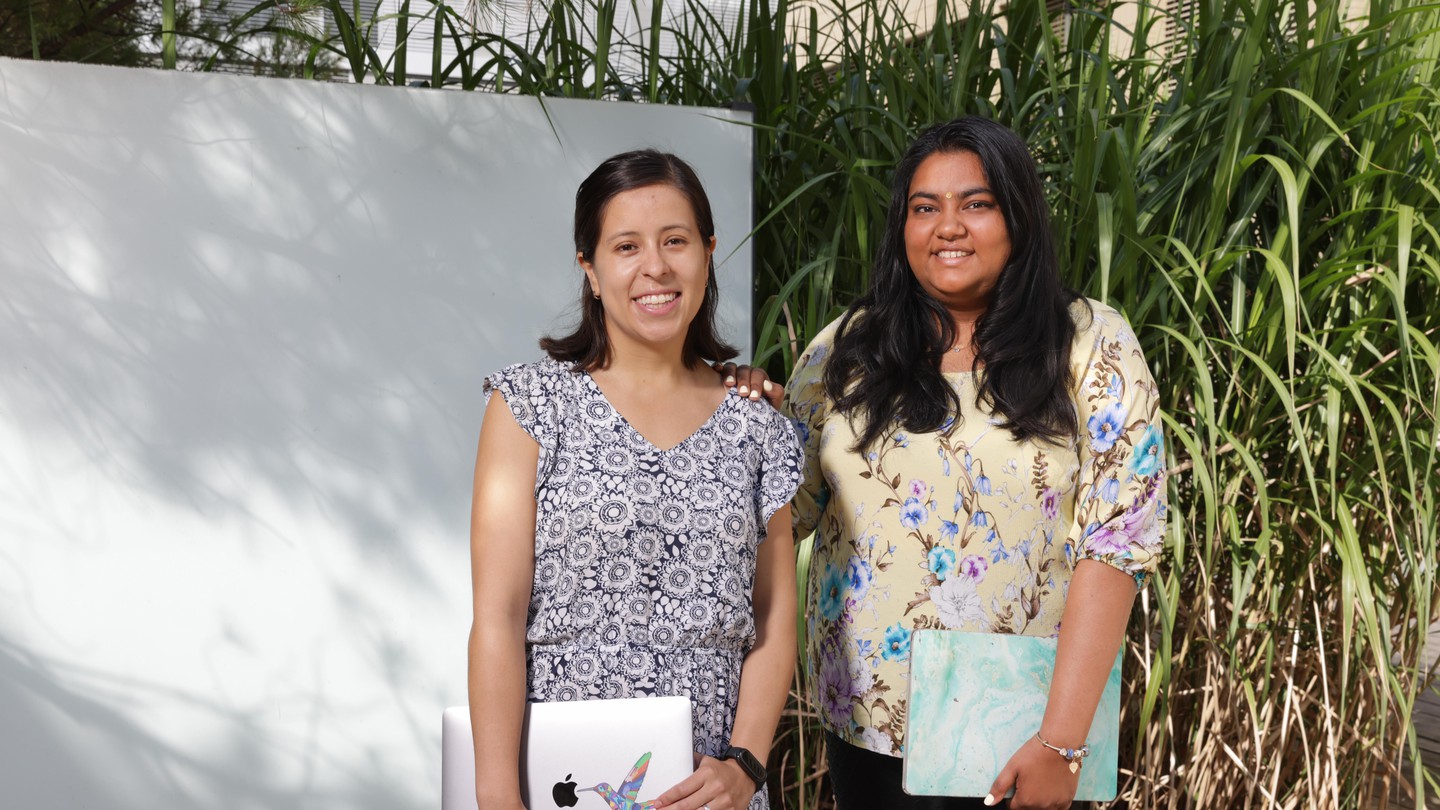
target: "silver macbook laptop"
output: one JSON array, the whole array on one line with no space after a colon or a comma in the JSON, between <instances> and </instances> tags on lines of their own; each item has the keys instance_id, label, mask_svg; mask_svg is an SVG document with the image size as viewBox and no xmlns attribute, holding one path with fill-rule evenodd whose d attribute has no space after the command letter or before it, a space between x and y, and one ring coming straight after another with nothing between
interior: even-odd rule
<instances>
[{"instance_id":1,"label":"silver macbook laptop","mask_svg":"<svg viewBox=\"0 0 1440 810\"><path fill-rule=\"evenodd\" d=\"M694 771L690 700L684 696L527 704L521 742L522 762L520 786L527 810L551 810L574 807L580 810L604 810L616 806L636 806L654 799ZM473 741L468 707L445 708L442 723L442 810L476 810ZM627 799L630 805L611 799Z\"/></svg>"}]
</instances>

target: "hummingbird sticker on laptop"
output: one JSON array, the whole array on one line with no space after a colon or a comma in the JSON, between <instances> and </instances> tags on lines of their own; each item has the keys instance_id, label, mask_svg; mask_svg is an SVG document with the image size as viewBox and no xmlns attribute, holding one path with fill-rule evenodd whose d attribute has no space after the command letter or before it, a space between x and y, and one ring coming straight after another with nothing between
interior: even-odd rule
<instances>
[{"instance_id":1,"label":"hummingbird sticker on laptop","mask_svg":"<svg viewBox=\"0 0 1440 810\"><path fill-rule=\"evenodd\" d=\"M576 783L570 780L571 776L567 775L566 780L555 784L552 790L553 799L558 807L572 807L578 803L577 792L595 792L605 801L610 810L653 810L654 801L637 802L639 791L647 772L652 752L646 752L638 760L618 788L614 788L607 783L602 782L592 787L576 789Z\"/></svg>"}]
</instances>

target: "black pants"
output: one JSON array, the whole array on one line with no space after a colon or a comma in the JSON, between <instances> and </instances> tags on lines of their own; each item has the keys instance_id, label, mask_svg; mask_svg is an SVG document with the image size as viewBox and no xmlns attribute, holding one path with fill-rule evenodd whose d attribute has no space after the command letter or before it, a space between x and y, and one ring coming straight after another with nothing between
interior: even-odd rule
<instances>
[{"instance_id":1,"label":"black pants","mask_svg":"<svg viewBox=\"0 0 1440 810\"><path fill-rule=\"evenodd\" d=\"M901 789L902 762L901 758L875 753L848 743L827 731L826 742L829 775L839 810L987 810L981 798L966 798L911 796Z\"/></svg>"},{"instance_id":2,"label":"black pants","mask_svg":"<svg viewBox=\"0 0 1440 810\"><path fill-rule=\"evenodd\" d=\"M900 758L872 752L845 742L832 733L826 732L827 759L830 779L839 810L972 810L989 810L980 798L967 798L912 796L901 790L902 762ZM1089 802L1074 802L1070 810L1083 810L1090 807ZM1003 802L997 806L1003 810L1009 803Z\"/></svg>"}]
</instances>

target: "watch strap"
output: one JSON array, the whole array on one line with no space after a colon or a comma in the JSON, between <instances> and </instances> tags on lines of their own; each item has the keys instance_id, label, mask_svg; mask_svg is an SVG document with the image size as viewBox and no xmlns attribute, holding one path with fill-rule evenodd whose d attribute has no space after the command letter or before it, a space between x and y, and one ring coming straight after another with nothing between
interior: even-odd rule
<instances>
[{"instance_id":1,"label":"watch strap","mask_svg":"<svg viewBox=\"0 0 1440 810\"><path fill-rule=\"evenodd\" d=\"M718 758L723 760L728 759L733 759L751 779L755 783L757 791L765 784L767 777L767 771L763 764L747 749L736 746L731 746Z\"/></svg>"}]
</instances>

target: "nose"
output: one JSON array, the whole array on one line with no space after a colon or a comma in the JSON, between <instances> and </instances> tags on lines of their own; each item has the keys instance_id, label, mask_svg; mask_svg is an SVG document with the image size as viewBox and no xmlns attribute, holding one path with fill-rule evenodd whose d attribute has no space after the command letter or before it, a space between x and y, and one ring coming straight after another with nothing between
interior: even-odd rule
<instances>
[{"instance_id":1,"label":"nose","mask_svg":"<svg viewBox=\"0 0 1440 810\"><path fill-rule=\"evenodd\" d=\"M639 270L642 274L652 278L659 278L665 275L669 268L660 245L656 245L646 251L641 258Z\"/></svg>"},{"instance_id":2,"label":"nose","mask_svg":"<svg viewBox=\"0 0 1440 810\"><path fill-rule=\"evenodd\" d=\"M965 235L966 231L960 211L956 208L948 208L942 212L936 227L936 235L943 239L951 240L959 238Z\"/></svg>"}]
</instances>

